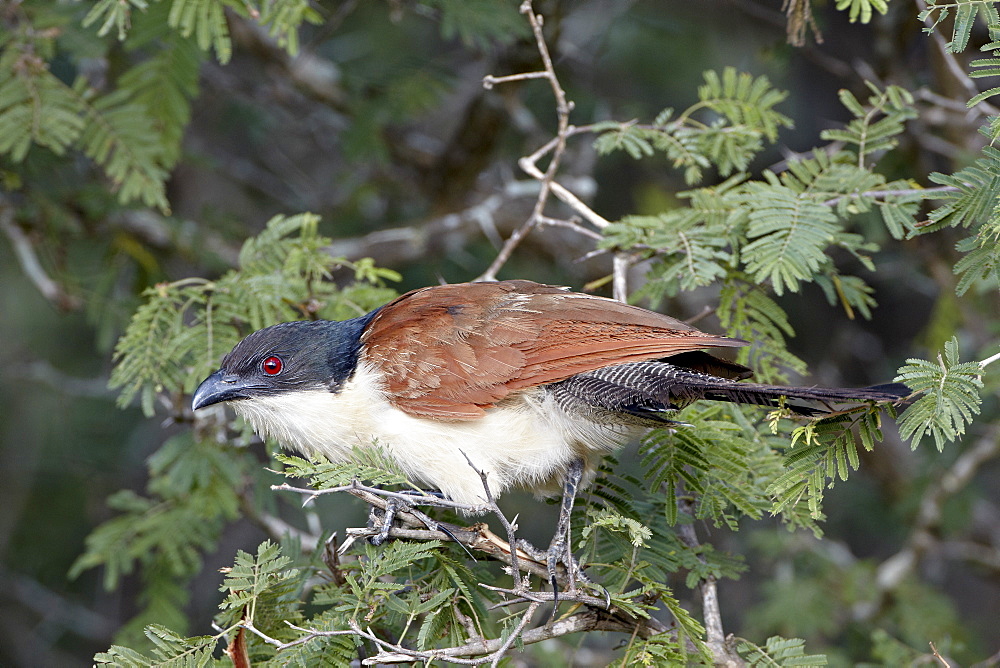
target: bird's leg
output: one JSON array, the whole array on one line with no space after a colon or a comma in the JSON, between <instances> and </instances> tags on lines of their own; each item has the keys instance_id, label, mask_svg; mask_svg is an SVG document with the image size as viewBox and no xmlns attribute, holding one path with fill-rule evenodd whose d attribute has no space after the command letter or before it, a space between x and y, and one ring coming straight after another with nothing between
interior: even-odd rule
<instances>
[{"instance_id":1,"label":"bird's leg","mask_svg":"<svg viewBox=\"0 0 1000 668\"><path fill-rule=\"evenodd\" d=\"M566 569L568 580L567 592L575 591L576 579L578 567L572 554L572 546L570 538L570 521L576 493L583 473L584 463L582 459L578 458L571 461L564 478L563 487L563 493L560 506L560 513L556 531L547 553L547 566L550 582L553 589L555 602L557 605L559 591L556 577L558 562L562 560Z\"/></svg>"},{"instance_id":2,"label":"bird's leg","mask_svg":"<svg viewBox=\"0 0 1000 668\"><path fill-rule=\"evenodd\" d=\"M397 512L401 509L399 501L391 497L386 499L386 506L379 523L379 533L369 538L369 542L375 546L379 546L385 542L389 537L389 533L395 519ZM372 507L372 520L371 524L374 525L377 518L374 506Z\"/></svg>"}]
</instances>

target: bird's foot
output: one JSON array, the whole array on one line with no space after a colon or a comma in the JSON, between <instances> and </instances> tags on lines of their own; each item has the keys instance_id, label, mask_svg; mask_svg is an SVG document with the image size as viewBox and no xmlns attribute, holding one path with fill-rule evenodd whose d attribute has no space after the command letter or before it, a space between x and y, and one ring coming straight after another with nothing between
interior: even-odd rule
<instances>
[{"instance_id":1,"label":"bird's foot","mask_svg":"<svg viewBox=\"0 0 1000 668\"><path fill-rule=\"evenodd\" d=\"M373 529L377 527L379 532L367 538L372 545L378 546L382 545L389 537L389 533L395 521L398 512L409 510L409 506L394 498L388 498L386 501L386 508L383 510L372 505L369 516L369 527Z\"/></svg>"}]
</instances>

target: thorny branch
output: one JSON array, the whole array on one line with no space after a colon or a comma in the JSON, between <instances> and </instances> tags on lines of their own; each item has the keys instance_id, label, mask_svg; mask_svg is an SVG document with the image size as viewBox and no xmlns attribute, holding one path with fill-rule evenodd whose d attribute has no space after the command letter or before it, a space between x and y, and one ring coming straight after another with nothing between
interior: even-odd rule
<instances>
[{"instance_id":1,"label":"thorny branch","mask_svg":"<svg viewBox=\"0 0 1000 668\"><path fill-rule=\"evenodd\" d=\"M398 525L390 527L387 533L390 538L421 541L455 541L467 550L476 552L507 565L516 585L510 590L483 584L484 588L509 596L497 606L504 607L527 603L516 626L505 638L472 637L465 645L427 651L421 651L388 642L353 622L349 631L322 631L289 626L305 634L292 641L284 642L271 638L253 626L252 620L244 620L240 625L281 651L318 637L340 635L356 635L374 643L380 650L380 654L362 661L363 665L425 661L441 659L464 665L497 665L515 643L526 645L569 634L596 630L625 632L644 638L669 631L669 627L655 619L639 619L610 605L610 599L591 596L579 591L562 591L559 600L581 604L582 608L563 618L528 630L539 606L555 601L555 592L531 590L521 574L536 575L544 582L550 577L542 552L516 537L516 524L505 517L490 492L486 475L480 472L488 502L481 506L470 506L434 496L405 494L366 486L356 481L349 485L317 490L298 488L286 484L273 486L274 490L295 492L307 496L307 502L320 495L339 492L348 492L385 513L392 505ZM466 527L434 520L416 509L416 505L452 508L472 512L489 511L499 518L507 533L506 541L493 533L484 522ZM369 538L380 533L376 528L347 529L349 538L337 552L342 553L358 538ZM560 586L566 588L567 572L556 572Z\"/></svg>"},{"instance_id":2,"label":"thorny branch","mask_svg":"<svg viewBox=\"0 0 1000 668\"><path fill-rule=\"evenodd\" d=\"M269 636L258 629L249 621L243 621L238 626L253 633L279 651L307 643L317 638L352 635L366 639L380 648L380 654L364 660L362 665L369 665L441 660L462 665L480 665L488 663L495 666L518 638L522 644L528 645L571 634L592 631L612 631L630 633L636 630L607 613L593 609L588 609L546 625L524 630L539 606L533 604L528 606L522 614L518 627L505 639L472 638L467 644L449 648L421 651L388 642L380 638L369 629L362 629L357 623L351 623L349 630L326 631L304 628L288 623L289 627L304 634L292 641L283 642ZM639 636L648 637L640 632Z\"/></svg>"}]
</instances>

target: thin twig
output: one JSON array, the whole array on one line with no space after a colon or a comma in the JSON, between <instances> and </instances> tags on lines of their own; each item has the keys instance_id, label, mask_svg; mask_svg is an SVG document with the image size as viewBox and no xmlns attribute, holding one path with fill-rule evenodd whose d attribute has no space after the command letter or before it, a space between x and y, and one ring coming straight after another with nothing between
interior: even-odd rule
<instances>
[{"instance_id":1,"label":"thin twig","mask_svg":"<svg viewBox=\"0 0 1000 668\"><path fill-rule=\"evenodd\" d=\"M536 168L533 174L526 166L536 167L533 162L529 162L529 158L522 158L518 163L524 170L539 180L541 188L531 215L506 241L489 268L480 276L478 280L496 280L497 273L510 258L514 250L539 222L543 215L566 144L569 128L569 116L574 104L568 100L555 71L542 28L544 18L534 11L531 0L525 0L520 7L520 12L526 15L531 26L536 42L536 46L543 63L544 71L504 77L487 77L483 83L488 88L499 82L533 78L543 78L548 80L556 100L557 130L549 164L543 175Z\"/></svg>"},{"instance_id":2,"label":"thin twig","mask_svg":"<svg viewBox=\"0 0 1000 668\"><path fill-rule=\"evenodd\" d=\"M721 611L719 604L716 580L714 576L710 575L701 580L699 585L702 596L702 604L706 635L706 644L713 655L715 666L741 666L745 664L728 646L722 624ZM698 560L705 564L705 558L698 552L700 545L693 524L681 521L678 525L678 538L688 547L696 552ZM681 512L693 516L694 500L690 495L678 493L677 505Z\"/></svg>"},{"instance_id":3,"label":"thin twig","mask_svg":"<svg viewBox=\"0 0 1000 668\"><path fill-rule=\"evenodd\" d=\"M520 591L527 588L520 575L521 569L517 552L514 548L517 544L516 533L516 516L514 523L510 522L500 509L489 486L488 477L486 472L477 468L464 451L462 453L468 464L481 479L484 489L488 504L496 517L498 518L505 530L508 544L511 548L509 552L510 556L511 575L514 580L516 590Z\"/></svg>"},{"instance_id":4,"label":"thin twig","mask_svg":"<svg viewBox=\"0 0 1000 668\"><path fill-rule=\"evenodd\" d=\"M863 198L870 199L882 199L888 197L901 197L913 195L926 196L929 194L958 192L958 188L954 186L940 186L920 189L897 189L875 190L843 194L827 200L822 203L825 206L832 206L844 199L859 199Z\"/></svg>"},{"instance_id":5,"label":"thin twig","mask_svg":"<svg viewBox=\"0 0 1000 668\"><path fill-rule=\"evenodd\" d=\"M934 657L939 660L942 665L946 668L950 668L949 662L939 653L933 642L929 642L929 645Z\"/></svg>"},{"instance_id":6,"label":"thin twig","mask_svg":"<svg viewBox=\"0 0 1000 668\"><path fill-rule=\"evenodd\" d=\"M632 263L631 259L628 254L621 252L616 252L613 257L613 298L622 302L627 302L628 295L627 282L628 270Z\"/></svg>"},{"instance_id":7,"label":"thin twig","mask_svg":"<svg viewBox=\"0 0 1000 668\"><path fill-rule=\"evenodd\" d=\"M990 364L999 359L1000 359L1000 352L999 352L979 362L980 368L984 369Z\"/></svg>"}]
</instances>

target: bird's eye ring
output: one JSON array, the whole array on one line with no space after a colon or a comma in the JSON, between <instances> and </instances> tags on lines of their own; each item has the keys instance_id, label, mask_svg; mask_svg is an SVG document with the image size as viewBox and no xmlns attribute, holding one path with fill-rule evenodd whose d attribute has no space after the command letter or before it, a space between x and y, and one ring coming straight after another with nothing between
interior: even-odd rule
<instances>
[{"instance_id":1,"label":"bird's eye ring","mask_svg":"<svg viewBox=\"0 0 1000 668\"><path fill-rule=\"evenodd\" d=\"M261 370L267 375L273 376L279 374L283 368L283 361L278 357L273 355L263 360L261 364Z\"/></svg>"}]
</instances>

